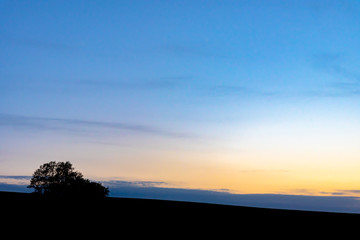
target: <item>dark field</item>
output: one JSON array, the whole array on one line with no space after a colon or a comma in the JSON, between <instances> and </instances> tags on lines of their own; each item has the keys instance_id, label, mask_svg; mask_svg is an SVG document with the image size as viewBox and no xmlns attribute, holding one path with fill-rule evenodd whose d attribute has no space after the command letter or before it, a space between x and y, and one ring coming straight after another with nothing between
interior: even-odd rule
<instances>
[{"instance_id":1,"label":"dark field","mask_svg":"<svg viewBox=\"0 0 360 240\"><path fill-rule=\"evenodd\" d=\"M94 234L121 234L128 232L141 236L148 234L163 234L167 232L173 234L167 239L172 239L178 234L182 235L187 232L200 233L208 236L213 234L227 234L237 232L255 234L269 234L278 236L286 234L302 234L306 233L317 234L325 234L340 232L346 234L358 228L360 221L360 214L350 214L318 212L270 209L186 202L143 199L117 198L111 197L96 201L73 199L47 199L24 193L0 192L0 200L3 210L2 218L6 220L3 228L12 227L40 231L45 230L61 234L65 231L70 230L90 236ZM345 227L348 231L339 231Z\"/></svg>"}]
</instances>

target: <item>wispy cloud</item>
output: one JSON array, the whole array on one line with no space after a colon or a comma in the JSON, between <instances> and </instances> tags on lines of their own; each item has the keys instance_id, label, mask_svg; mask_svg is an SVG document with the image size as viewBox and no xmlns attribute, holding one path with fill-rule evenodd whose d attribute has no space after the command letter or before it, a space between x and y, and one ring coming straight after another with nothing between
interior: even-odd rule
<instances>
[{"instance_id":1,"label":"wispy cloud","mask_svg":"<svg viewBox=\"0 0 360 240\"><path fill-rule=\"evenodd\" d=\"M61 51L75 51L79 49L79 47L74 46L62 43L46 41L42 40L29 38L23 37L19 38L19 37L8 36L3 39L3 40L10 44L28 46L28 47L41 48L48 50Z\"/></svg>"},{"instance_id":2,"label":"wispy cloud","mask_svg":"<svg viewBox=\"0 0 360 240\"><path fill-rule=\"evenodd\" d=\"M303 93L308 96L329 97L347 97L360 96L360 72L356 69L351 68L349 64L346 64L346 57L344 54L333 52L322 52L312 56L311 59L312 66L316 71L320 71L323 73L325 73L333 79L326 84L320 89L309 91Z\"/></svg>"},{"instance_id":3,"label":"wispy cloud","mask_svg":"<svg viewBox=\"0 0 360 240\"><path fill-rule=\"evenodd\" d=\"M0 175L0 184L18 185L28 185L30 182L31 177L29 176L14 176Z\"/></svg>"},{"instance_id":4,"label":"wispy cloud","mask_svg":"<svg viewBox=\"0 0 360 240\"><path fill-rule=\"evenodd\" d=\"M88 56L105 58L109 58L113 60L119 58L119 55L109 52L104 52L92 49L88 49L83 46L60 42L33 38L30 38L25 36L19 37L12 36L8 36L2 40L8 44L19 46L22 46L35 49L49 51L56 53L75 55L84 56Z\"/></svg>"},{"instance_id":5,"label":"wispy cloud","mask_svg":"<svg viewBox=\"0 0 360 240\"><path fill-rule=\"evenodd\" d=\"M333 65L327 70L331 73L335 73L334 74L338 75L338 76L351 81L360 83L360 74L359 72L348 69L340 65Z\"/></svg>"},{"instance_id":6,"label":"wispy cloud","mask_svg":"<svg viewBox=\"0 0 360 240\"><path fill-rule=\"evenodd\" d=\"M94 121L88 120L74 119L56 118L42 117L26 116L6 114L0 114L0 126L5 126L18 127L30 129L65 131L63 130L70 131L74 130L77 131L84 131L107 130L105 129L114 130L118 130L135 132L139 133L155 135L167 137L178 138L189 138L193 137L192 135L170 131L152 126L146 125L117 122Z\"/></svg>"},{"instance_id":7,"label":"wispy cloud","mask_svg":"<svg viewBox=\"0 0 360 240\"><path fill-rule=\"evenodd\" d=\"M186 84L194 77L191 76L171 76L167 77L161 77L145 80L144 79L127 81L121 80L81 80L75 81L75 85L76 84L81 87L96 87L97 89L106 88L106 89L110 88L114 89L139 90L170 89L184 86Z\"/></svg>"},{"instance_id":8,"label":"wispy cloud","mask_svg":"<svg viewBox=\"0 0 360 240\"><path fill-rule=\"evenodd\" d=\"M298 96L305 97L329 98L336 98L341 97L339 98L360 96L360 86L356 85L355 85L353 89L347 89L349 88L338 86L343 84L336 84L332 83L334 84L328 84L330 85L326 88L314 90L309 90L303 91L298 93Z\"/></svg>"},{"instance_id":9,"label":"wispy cloud","mask_svg":"<svg viewBox=\"0 0 360 240\"><path fill-rule=\"evenodd\" d=\"M214 46L210 46L208 42L204 41L199 43L193 43L185 42L168 44L162 45L154 49L159 53L161 53L176 57L195 58L205 59L228 60L232 60L238 58L233 54L225 51L219 48L215 48Z\"/></svg>"},{"instance_id":10,"label":"wispy cloud","mask_svg":"<svg viewBox=\"0 0 360 240\"><path fill-rule=\"evenodd\" d=\"M212 86L208 88L208 92L213 96L260 96L265 97L274 96L278 96L282 93L278 92L272 91L264 91L257 89L236 85L232 85L226 84L228 85L218 85Z\"/></svg>"},{"instance_id":11,"label":"wispy cloud","mask_svg":"<svg viewBox=\"0 0 360 240\"><path fill-rule=\"evenodd\" d=\"M338 196L359 196L360 194L360 190L358 189L351 189L349 190L339 190L331 192L321 192L321 194L331 195Z\"/></svg>"},{"instance_id":12,"label":"wispy cloud","mask_svg":"<svg viewBox=\"0 0 360 240\"><path fill-rule=\"evenodd\" d=\"M209 43L205 41L199 43L179 42L181 43L159 44L147 47L141 46L119 49L107 49L106 47L101 50L96 50L88 48L84 46L66 43L53 40L47 40L34 38L30 38L25 36L7 36L1 40L8 44L27 47L42 50L51 51L56 53L76 55L82 55L95 57L108 58L113 60L120 59L125 59L124 56L130 57L125 53L131 52L132 55L140 56L153 56L159 54L163 54L174 57L196 58L221 60L236 59L235 55L209 45Z\"/></svg>"},{"instance_id":13,"label":"wispy cloud","mask_svg":"<svg viewBox=\"0 0 360 240\"><path fill-rule=\"evenodd\" d=\"M349 83L360 83L360 73L357 69L355 70L344 66L345 57L343 54L337 53L332 53L328 52L327 54L326 52L324 53L315 54L312 58L313 65L315 69L320 70L336 77L342 82Z\"/></svg>"},{"instance_id":14,"label":"wispy cloud","mask_svg":"<svg viewBox=\"0 0 360 240\"><path fill-rule=\"evenodd\" d=\"M107 181L101 181L105 184L110 187L117 187L115 188L122 187L163 187L168 185L168 183L161 181L132 181L114 180L109 180Z\"/></svg>"},{"instance_id":15,"label":"wispy cloud","mask_svg":"<svg viewBox=\"0 0 360 240\"><path fill-rule=\"evenodd\" d=\"M283 173L288 173L289 171L290 170L280 169L271 169L273 170L265 169L246 169L238 171L241 173L264 173L268 172Z\"/></svg>"}]
</instances>

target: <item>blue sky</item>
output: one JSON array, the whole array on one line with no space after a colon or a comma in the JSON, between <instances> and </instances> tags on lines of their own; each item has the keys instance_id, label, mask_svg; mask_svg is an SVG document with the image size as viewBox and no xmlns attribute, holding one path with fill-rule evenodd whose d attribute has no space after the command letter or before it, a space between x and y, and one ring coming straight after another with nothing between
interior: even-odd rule
<instances>
[{"instance_id":1,"label":"blue sky","mask_svg":"<svg viewBox=\"0 0 360 240\"><path fill-rule=\"evenodd\" d=\"M360 99L360 1L288 1L59 1L0 1L0 175L30 175L41 164L50 161L71 161L84 175L99 179L120 178L125 181L163 181L177 188L206 189L227 189L235 193L253 193L326 195L346 190L353 195L359 187Z\"/></svg>"}]
</instances>

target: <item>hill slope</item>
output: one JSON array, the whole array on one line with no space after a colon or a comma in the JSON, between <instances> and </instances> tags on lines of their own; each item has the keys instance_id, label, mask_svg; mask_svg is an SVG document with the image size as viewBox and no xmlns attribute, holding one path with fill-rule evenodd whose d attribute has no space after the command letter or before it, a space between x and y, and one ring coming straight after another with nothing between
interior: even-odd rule
<instances>
[{"instance_id":1,"label":"hill slope","mask_svg":"<svg viewBox=\"0 0 360 240\"><path fill-rule=\"evenodd\" d=\"M42 226L77 225L84 223L99 229L112 229L116 227L143 229L154 229L163 228L180 230L184 228L189 229L200 229L205 227L207 231L225 229L243 229L240 231L250 231L254 233L260 230L275 231L281 229L315 229L319 230L323 228L327 231L333 227L338 227L345 223L360 223L360 215L352 214L283 210L233 206L212 204L158 200L121 198L107 198L99 201L79 200L48 200L24 193L0 192L0 201L7 211L3 217L13 222L21 219L21 223L27 222L27 227L41 223Z\"/></svg>"}]
</instances>

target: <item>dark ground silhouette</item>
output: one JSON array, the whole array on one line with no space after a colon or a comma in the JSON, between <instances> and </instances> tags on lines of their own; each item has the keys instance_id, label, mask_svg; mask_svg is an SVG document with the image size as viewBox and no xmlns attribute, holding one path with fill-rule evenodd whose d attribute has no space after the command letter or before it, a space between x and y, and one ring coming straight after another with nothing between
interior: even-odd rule
<instances>
[{"instance_id":1,"label":"dark ground silhouette","mask_svg":"<svg viewBox=\"0 0 360 240\"><path fill-rule=\"evenodd\" d=\"M203 236L212 236L212 232L217 234L222 233L222 240L229 233L254 234L252 235L265 234L269 236L293 235L311 234L312 236L316 233L325 236L331 231L337 231L341 229L342 234L347 234L356 229L360 222L360 214L350 214L270 209L211 204L173 201L142 199L120 198L108 197L96 200L53 198L51 199L32 194L24 193L0 192L0 200L2 208L8 210L1 217L7 219L7 223L14 223L14 226L32 229L44 229L54 231L78 230L82 234L91 235L97 233L122 234L128 232L137 236L157 236L150 233L164 234L169 239L187 233L192 236L195 232ZM343 225L347 227L347 231L342 230Z\"/></svg>"}]
</instances>

